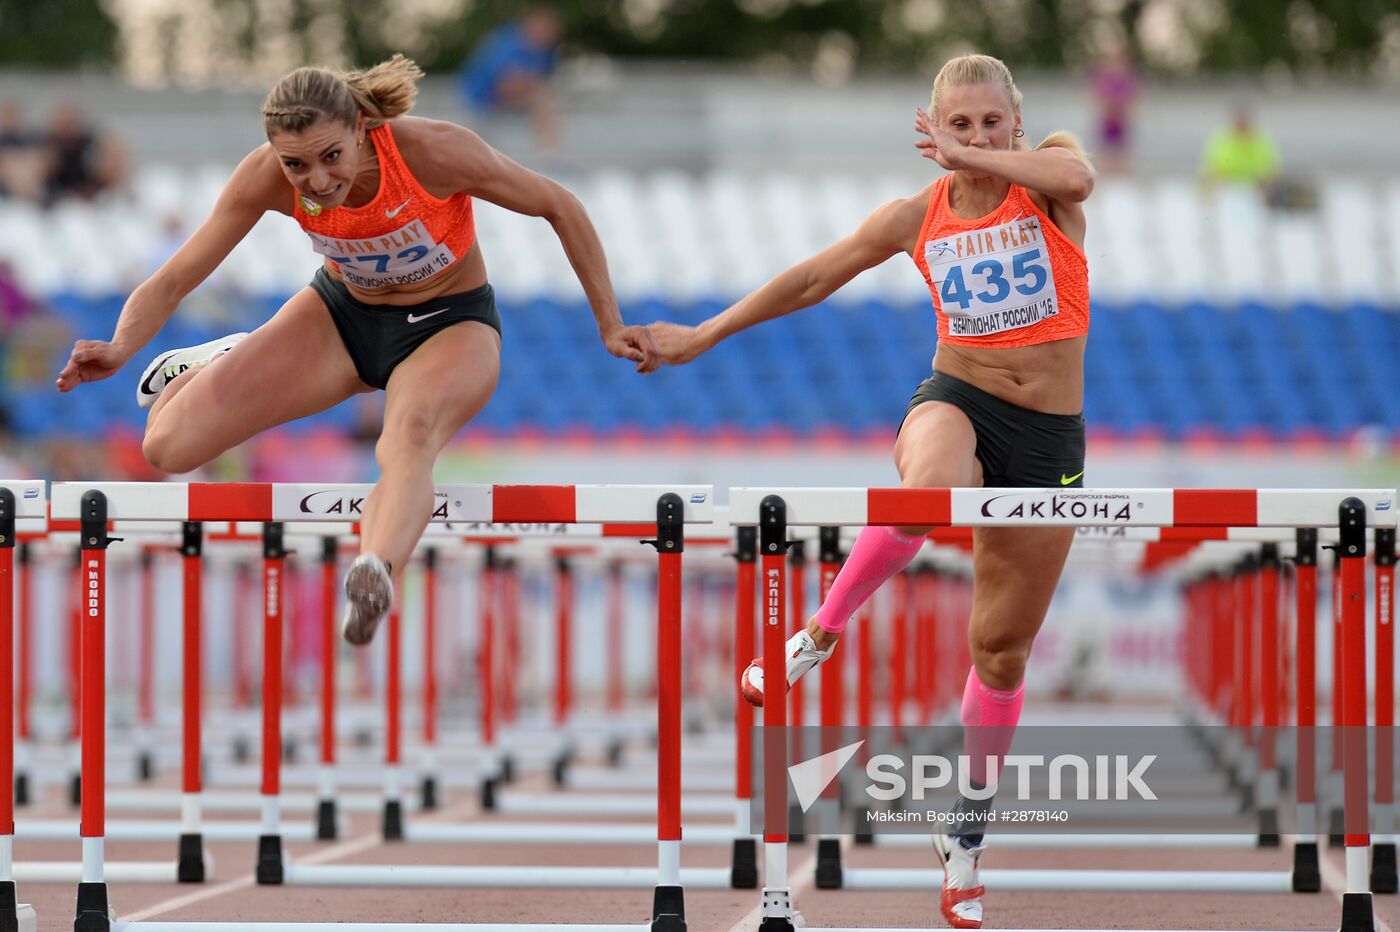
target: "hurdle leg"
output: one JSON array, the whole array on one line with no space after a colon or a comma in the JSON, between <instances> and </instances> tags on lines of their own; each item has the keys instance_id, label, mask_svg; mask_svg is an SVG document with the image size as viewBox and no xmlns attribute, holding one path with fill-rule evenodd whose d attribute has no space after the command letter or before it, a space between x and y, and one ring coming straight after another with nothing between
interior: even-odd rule
<instances>
[{"instance_id":1,"label":"hurdle leg","mask_svg":"<svg viewBox=\"0 0 1400 932\"><path fill-rule=\"evenodd\" d=\"M154 554L150 549L143 548L139 560L139 630L138 725L136 730L138 747L136 762L136 779L141 782L150 782L155 776L155 764L152 745L155 720L154 705L155 675L155 639Z\"/></svg>"},{"instance_id":2,"label":"hurdle leg","mask_svg":"<svg viewBox=\"0 0 1400 932\"><path fill-rule=\"evenodd\" d=\"M1374 693L1375 753L1375 830L1380 838L1373 843L1370 888L1373 893L1394 894L1397 890L1396 846L1394 836L1394 614L1393 598L1396 552L1396 529L1377 527L1375 531L1374 546L1375 610L1374 623L1376 684Z\"/></svg>"},{"instance_id":3,"label":"hurdle leg","mask_svg":"<svg viewBox=\"0 0 1400 932\"><path fill-rule=\"evenodd\" d=\"M422 765L420 775L420 808L428 812L438 807L438 766L436 757L437 737L437 595L437 548L426 548L424 556L424 637L424 656L422 697L423 733Z\"/></svg>"},{"instance_id":4,"label":"hurdle leg","mask_svg":"<svg viewBox=\"0 0 1400 932\"><path fill-rule=\"evenodd\" d=\"M1315 528L1297 529L1295 562L1296 672L1297 778L1295 782L1298 829L1293 855L1292 886L1296 892L1320 892L1321 884L1317 838L1316 751L1316 569L1318 534Z\"/></svg>"},{"instance_id":5,"label":"hurdle leg","mask_svg":"<svg viewBox=\"0 0 1400 932\"><path fill-rule=\"evenodd\" d=\"M822 889L836 889L842 886L843 876L839 826L842 781L833 779L825 788L818 803L820 828L815 865L815 885ZM821 687L820 709L823 740L821 750L823 754L836 750L840 742L836 739L844 719L844 693L843 672L846 650L838 648L821 667ZM842 558L838 527L830 526L819 529L819 599L824 603L839 571Z\"/></svg>"},{"instance_id":6,"label":"hurdle leg","mask_svg":"<svg viewBox=\"0 0 1400 932\"><path fill-rule=\"evenodd\" d=\"M14 807L15 803L14 730L15 717L10 714L0 715L0 931L9 932L35 932L37 921L31 906L19 904L13 872ZM7 708L14 695L14 585L15 553L15 495L9 488L0 488L0 697L5 697Z\"/></svg>"},{"instance_id":7,"label":"hurdle leg","mask_svg":"<svg viewBox=\"0 0 1400 932\"><path fill-rule=\"evenodd\" d=\"M107 499L102 492L90 491L82 495L80 529L78 616L81 620L79 652L81 663L81 797L80 830L82 853L81 879L77 894L75 932L108 932L112 921L104 873L105 799L105 704L106 682L105 664L106 552L110 542L107 536Z\"/></svg>"},{"instance_id":8,"label":"hurdle leg","mask_svg":"<svg viewBox=\"0 0 1400 932\"><path fill-rule=\"evenodd\" d=\"M34 794L31 789L29 776L31 730L30 711L31 661L33 591L32 586L32 551L28 542L21 542L18 546L17 556L18 560L17 575L19 591L17 690L15 701L18 735L14 758L15 765L13 799L16 806L28 806ZM15 535L10 532L9 537L13 540Z\"/></svg>"},{"instance_id":9,"label":"hurdle leg","mask_svg":"<svg viewBox=\"0 0 1400 932\"><path fill-rule=\"evenodd\" d=\"M1368 811L1367 708L1365 621L1366 593L1365 588L1366 508L1358 498L1347 498L1339 507L1340 541L1336 552L1340 563L1338 603L1342 622L1342 644L1343 674L1340 696L1343 753L1346 885L1343 900L1341 932L1371 932L1374 928L1372 897L1368 889L1367 860L1369 841Z\"/></svg>"},{"instance_id":10,"label":"hurdle leg","mask_svg":"<svg viewBox=\"0 0 1400 932\"><path fill-rule=\"evenodd\" d=\"M1343 653L1342 586L1341 576L1342 558L1340 549L1334 549L1332 569L1332 680L1330 710L1331 737L1330 764L1324 795L1329 807L1328 828L1328 846L1334 848L1344 847L1344 802L1342 720Z\"/></svg>"},{"instance_id":11,"label":"hurdle leg","mask_svg":"<svg viewBox=\"0 0 1400 932\"><path fill-rule=\"evenodd\" d=\"M1260 622L1260 673L1262 729L1259 734L1259 756L1260 766L1255 785L1255 801L1258 808L1259 842L1260 847L1278 847L1280 843L1278 802L1280 783L1276 749L1276 737L1280 722L1279 707L1280 703L1279 686L1281 663L1279 633L1279 581L1281 564L1277 544L1267 543L1261 548L1259 580Z\"/></svg>"},{"instance_id":12,"label":"hurdle leg","mask_svg":"<svg viewBox=\"0 0 1400 932\"><path fill-rule=\"evenodd\" d=\"M494 612L497 577L497 558L494 548L488 545L484 552L484 561L479 581L480 590L478 596L478 679L481 752L478 766L481 810L489 812L497 809L496 792L501 775L499 770L495 728L494 635Z\"/></svg>"},{"instance_id":13,"label":"hurdle leg","mask_svg":"<svg viewBox=\"0 0 1400 932\"><path fill-rule=\"evenodd\" d=\"M321 674L321 764L318 774L317 819L316 837L320 840L334 840L338 834L334 779L336 759L336 660L338 645L335 624L338 538L328 536L322 540L321 619L322 641Z\"/></svg>"},{"instance_id":14,"label":"hurdle leg","mask_svg":"<svg viewBox=\"0 0 1400 932\"><path fill-rule=\"evenodd\" d=\"M390 608L387 624L385 695L386 707L384 800L381 837L386 841L400 841L404 838L400 767L401 763L401 715L400 696L402 675L401 648L402 625L401 614L397 603Z\"/></svg>"},{"instance_id":15,"label":"hurdle leg","mask_svg":"<svg viewBox=\"0 0 1400 932\"><path fill-rule=\"evenodd\" d=\"M805 543L801 540L794 540L788 544L789 578L789 630L796 630L806 625L805 596L806 592L805 559ZM791 701L789 734L790 738L789 759L802 760L808 756L804 746L805 702L805 680L800 680L792 684L788 692ZM805 814L800 805L794 800L788 806L789 844L802 844L806 843ZM785 657L776 668L780 682L785 680Z\"/></svg>"},{"instance_id":16,"label":"hurdle leg","mask_svg":"<svg viewBox=\"0 0 1400 932\"><path fill-rule=\"evenodd\" d=\"M764 847L765 868L760 927L761 932L791 932L794 928L794 912L787 871L787 728L786 677L780 673L785 669L785 557L787 529L785 504L780 496L767 496L760 505L760 545L763 601L762 624L765 673L763 727Z\"/></svg>"},{"instance_id":17,"label":"hurdle leg","mask_svg":"<svg viewBox=\"0 0 1400 932\"><path fill-rule=\"evenodd\" d=\"M259 839L255 876L259 884L278 885L283 882L285 873L280 824L280 773L282 742L281 719L283 660L282 640L283 616L282 611L285 556L283 525L279 522L266 522L263 527L263 659L264 667L262 689L262 827Z\"/></svg>"},{"instance_id":18,"label":"hurdle leg","mask_svg":"<svg viewBox=\"0 0 1400 932\"><path fill-rule=\"evenodd\" d=\"M741 698L734 701L735 713L736 768L735 773L736 803L736 829L731 862L731 887L738 889L753 889L758 887L757 845L751 829L752 809L752 731L754 719L753 706ZM736 548L735 621L733 686L737 686L754 654L755 566L757 558L757 530L752 527L738 527L736 534Z\"/></svg>"},{"instance_id":19,"label":"hurdle leg","mask_svg":"<svg viewBox=\"0 0 1400 932\"><path fill-rule=\"evenodd\" d=\"M684 894L680 879L682 715L682 568L684 506L679 494L667 493L657 501L657 537L654 543L658 551L657 720L658 795L657 799L658 879L654 892L651 932L685 932Z\"/></svg>"},{"instance_id":20,"label":"hurdle leg","mask_svg":"<svg viewBox=\"0 0 1400 932\"><path fill-rule=\"evenodd\" d=\"M571 702L572 646L572 609L574 593L572 567L566 554L557 553L555 560L555 644L556 650L553 713L553 724L557 746L551 765L554 786L563 787L567 784L567 773L574 755L574 749L568 732Z\"/></svg>"},{"instance_id":21,"label":"hurdle leg","mask_svg":"<svg viewBox=\"0 0 1400 932\"><path fill-rule=\"evenodd\" d=\"M201 823L202 765L202 579L203 528L200 522L184 522L182 526L183 627L182 740L182 823L178 846L177 878L181 882L202 882L207 878Z\"/></svg>"}]
</instances>

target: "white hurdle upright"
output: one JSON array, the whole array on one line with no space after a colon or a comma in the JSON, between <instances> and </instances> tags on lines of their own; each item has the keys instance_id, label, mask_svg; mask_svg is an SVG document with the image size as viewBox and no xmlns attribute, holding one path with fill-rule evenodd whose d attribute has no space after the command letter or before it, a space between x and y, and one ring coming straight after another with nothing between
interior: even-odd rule
<instances>
[{"instance_id":1,"label":"white hurdle upright","mask_svg":"<svg viewBox=\"0 0 1400 932\"><path fill-rule=\"evenodd\" d=\"M104 813L106 553L112 521L258 521L264 523L263 832L259 839L256 879L262 884L489 887L521 881L519 868L426 868L383 865L296 865L285 858L280 830L280 747L282 549L281 528L284 521L327 520L306 504L317 494L364 497L371 487L252 483L54 483L52 517L77 521L83 550L82 866L75 927L88 932L147 927L142 923L113 923L103 865ZM678 932L684 928L683 885L728 886L728 870L680 870L681 809L680 805L681 703L679 675L681 652L680 628L684 524L710 522L714 496L709 486L457 486L438 487L434 522L642 523L655 525L658 556L658 720L657 869L558 868L529 871L532 886L653 888L652 919L643 926L568 925L562 928L600 930L645 928L653 932ZM212 928L321 929L326 923L216 924ZM537 930L544 926L452 924L438 928L466 930Z\"/></svg>"},{"instance_id":2,"label":"white hurdle upright","mask_svg":"<svg viewBox=\"0 0 1400 932\"><path fill-rule=\"evenodd\" d=\"M35 932L38 921L31 906L19 903L13 868L14 812L15 800L14 735L14 583L16 523L20 516L42 519L46 509L43 482L20 482L0 480L0 694L4 699L4 713L0 715L0 929L4 932Z\"/></svg>"},{"instance_id":3,"label":"white hurdle upright","mask_svg":"<svg viewBox=\"0 0 1400 932\"><path fill-rule=\"evenodd\" d=\"M762 578L763 655L767 669L781 669L787 632L785 562L789 526L905 525L926 526L1280 527L1338 527L1339 593L1345 668L1362 674L1344 677L1341 723L1345 728L1347 793L1346 876L1341 930L1348 932L1373 929L1373 912L1367 874L1367 798L1364 568L1367 521L1392 528L1396 522L1396 492L1389 490L958 489L735 488L730 491L729 515L732 525L757 525ZM792 932L796 915L787 876L787 684L778 676L765 680L763 749L765 880L761 901L760 932ZM1291 888L1290 872L1233 872L1228 876L1198 872L1104 871L1090 879L1065 871L985 871L981 874L988 889L1285 891ZM933 871L847 870L844 886L863 889L929 888L939 882Z\"/></svg>"}]
</instances>

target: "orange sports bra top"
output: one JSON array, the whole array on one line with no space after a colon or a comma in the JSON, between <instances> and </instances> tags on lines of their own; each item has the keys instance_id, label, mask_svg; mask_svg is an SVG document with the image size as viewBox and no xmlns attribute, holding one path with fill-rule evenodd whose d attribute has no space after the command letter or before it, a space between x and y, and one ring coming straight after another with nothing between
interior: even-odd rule
<instances>
[{"instance_id":1,"label":"orange sports bra top","mask_svg":"<svg viewBox=\"0 0 1400 932\"><path fill-rule=\"evenodd\" d=\"M380 186L372 201L362 206L324 209L299 194L295 198L294 217L312 240L314 250L336 265L345 283L364 289L390 288L423 281L451 267L471 249L475 236L472 201L468 194L458 193L445 200L427 193L408 169L397 146L387 123L368 131L379 160Z\"/></svg>"},{"instance_id":2,"label":"orange sports bra top","mask_svg":"<svg viewBox=\"0 0 1400 932\"><path fill-rule=\"evenodd\" d=\"M1088 265L1083 250L1069 239L1034 203L1023 186L1012 184L1001 206L985 216L967 221L954 214L949 201L950 173L935 183L913 258L931 290L940 344L1001 348L1033 345L1086 335L1089 323Z\"/></svg>"}]
</instances>

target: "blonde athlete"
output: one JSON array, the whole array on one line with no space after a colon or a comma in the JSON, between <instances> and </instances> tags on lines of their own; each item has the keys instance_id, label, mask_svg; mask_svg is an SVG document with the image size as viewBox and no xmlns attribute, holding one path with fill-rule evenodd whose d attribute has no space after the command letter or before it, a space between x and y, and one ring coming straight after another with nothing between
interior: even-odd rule
<instances>
[{"instance_id":1,"label":"blonde athlete","mask_svg":"<svg viewBox=\"0 0 1400 932\"><path fill-rule=\"evenodd\" d=\"M320 68L298 68L273 87L261 110L268 141L239 164L208 219L170 260L130 295L110 341L79 340L56 382L61 392L114 374L153 338L183 299L214 270L266 212L294 217L326 261L312 281L257 330L160 356L145 370L138 389L138 404L150 408L142 451L153 466L169 473L186 473L268 428L319 412L363 391L386 390L384 424L375 452L381 475L362 511L360 554L347 573L344 635L352 644L367 644L392 601L392 571L403 567L433 511L432 463L449 439L483 408L497 384L501 325L472 221L474 196L552 224L588 298L605 348L648 372L657 364L644 331L622 323L599 240L580 202L561 186L510 161L462 126L408 116L422 72L410 60L397 56L367 71L339 74Z\"/></svg>"},{"instance_id":2,"label":"blonde athlete","mask_svg":"<svg viewBox=\"0 0 1400 932\"><path fill-rule=\"evenodd\" d=\"M658 323L650 328L664 362L678 364L691 360L734 332L820 302L858 274L901 252L910 255L928 285L937 319L938 345L931 376L915 392L898 435L894 456L904 487L1079 487L1084 473L1083 357L1090 314L1082 203L1093 189L1093 172L1074 138L1059 132L1030 151L1021 140L1021 96L1005 66L995 58L969 54L946 63L934 82L930 116L916 111L921 152L949 172L913 197L882 205L850 236L778 276L725 311L694 328ZM979 789L994 777L1020 715L1025 665L1073 540L1073 528L978 528L974 532L975 589L969 632L972 661L961 708L966 738L972 781ZM849 619L881 584L913 560L928 528L864 528L817 615L788 642L787 680L789 685L828 657ZM981 804L960 799L954 834L934 836L946 872L940 910L954 928L979 928L983 918L977 863L983 849ZM763 702L763 663L756 659L741 678L741 692L754 705Z\"/></svg>"}]
</instances>

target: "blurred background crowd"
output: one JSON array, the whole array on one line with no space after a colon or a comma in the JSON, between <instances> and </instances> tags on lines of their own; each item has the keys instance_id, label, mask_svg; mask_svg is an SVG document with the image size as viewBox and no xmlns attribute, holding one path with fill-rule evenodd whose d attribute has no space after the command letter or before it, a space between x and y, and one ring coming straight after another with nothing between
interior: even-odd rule
<instances>
[{"instance_id":1,"label":"blurred background crowd","mask_svg":"<svg viewBox=\"0 0 1400 932\"><path fill-rule=\"evenodd\" d=\"M257 108L268 85L301 63L362 67L402 51L428 70L417 113L467 124L509 155L562 181L580 196L601 232L626 320L698 320L842 235L883 200L915 193L940 171L913 150L912 118L944 59L972 49L1003 57L1023 90L1028 138L1065 128L1082 136L1100 173L1087 240L1094 301L1086 384L1092 484L1217 482L1264 462L1291 486L1334 482L1337 471L1391 480L1400 434L1400 184L1393 167L1400 136L1400 0L1000 0L973 5L945 0L397 0L0 0L0 471L9 476L155 478L140 456L135 377L154 352L257 326L315 271L315 257L290 219L269 216L120 377L60 397L52 382L74 338L108 338L127 292L171 254L206 214L234 163L262 141ZM506 323L499 394L443 462L451 477L542 478L566 459L598 473L576 481L625 481L669 461L718 484L757 450L786 461L785 485L866 469L865 484L888 484L891 435L936 346L927 291L912 264L897 257L826 304L738 338L693 365L641 379L602 351L580 291L547 225L480 205L478 229ZM208 469L211 478L370 479L378 410L368 397L255 440Z\"/></svg>"}]
</instances>

